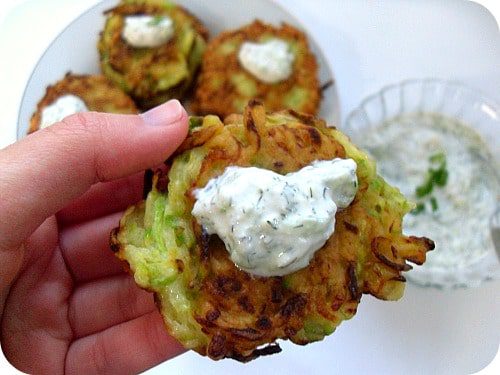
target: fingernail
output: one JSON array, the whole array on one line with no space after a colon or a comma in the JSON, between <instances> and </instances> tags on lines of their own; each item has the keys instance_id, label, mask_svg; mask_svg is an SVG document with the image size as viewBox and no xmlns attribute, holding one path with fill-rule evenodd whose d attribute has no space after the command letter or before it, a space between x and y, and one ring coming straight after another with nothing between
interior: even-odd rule
<instances>
[{"instance_id":1,"label":"fingernail","mask_svg":"<svg viewBox=\"0 0 500 375\"><path fill-rule=\"evenodd\" d=\"M146 112L140 115L143 119L146 124L152 126L166 126L174 124L181 119L185 111L184 109L178 100L174 99L169 101Z\"/></svg>"}]
</instances>

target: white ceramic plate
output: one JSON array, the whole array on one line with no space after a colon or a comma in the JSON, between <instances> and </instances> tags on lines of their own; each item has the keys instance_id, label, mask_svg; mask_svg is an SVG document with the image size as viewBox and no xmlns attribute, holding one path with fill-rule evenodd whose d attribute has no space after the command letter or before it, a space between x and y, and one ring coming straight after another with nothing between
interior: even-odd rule
<instances>
[{"instance_id":1,"label":"white ceramic plate","mask_svg":"<svg viewBox=\"0 0 500 375\"><path fill-rule=\"evenodd\" d=\"M147 374L219 375L224 374L250 375L335 374L456 374L475 373L488 364L498 351L499 337L498 322L500 307L498 296L499 282L491 282L478 288L445 292L431 288L418 288L408 282L404 298L396 303L387 303L365 295L355 317L341 324L337 331L323 341L303 347L285 343L282 353L245 364L229 360L214 362L191 351L164 363ZM376 2L341 0L333 1L277 0L300 18L322 47L334 68L343 116L355 108L365 96L390 83L412 77L432 76L458 80L477 88L499 101L500 76L498 72L500 52L498 26L487 10L472 2L380 0ZM61 0L26 0L12 16L9 25L0 26L0 50L8 54L9 59L0 59L0 82L10 89L0 91L2 107L0 114L0 148L14 141L19 105L27 79L40 55L39 45L48 45L51 36L79 14L75 9L85 9L75 1ZM0 373L11 373L15 370L4 362L3 367L0 358ZM20 45L31 46L17 54ZM43 89L36 94L36 100L43 94ZM8 1L0 0L0 9ZM57 71L52 80L61 78ZM196 0L211 3L216 0ZM83 0L88 4L97 0Z\"/></svg>"},{"instance_id":2,"label":"white ceramic plate","mask_svg":"<svg viewBox=\"0 0 500 375\"><path fill-rule=\"evenodd\" d=\"M63 30L49 46L38 62L27 84L21 103L19 112L17 138L21 138L26 134L30 118L35 109L38 102L44 95L47 86L63 78L64 74L69 71L79 74L94 74L100 72L97 47L98 36L104 25L105 19L103 12L117 4L118 0L104 0L84 13ZM183 0L181 4L199 18L207 27L212 37L225 30L237 28L258 18L266 22L278 25L282 22L288 23L300 29L304 29L299 21L277 4L269 0L254 0L250 1L242 0L212 0L208 1L190 0ZM323 98L320 110L320 116L332 124L339 124L339 102L335 85L331 85L323 93ZM320 69L320 83L335 82L332 72L323 54L314 40L309 37L309 41L312 49L317 58Z\"/></svg>"}]
</instances>

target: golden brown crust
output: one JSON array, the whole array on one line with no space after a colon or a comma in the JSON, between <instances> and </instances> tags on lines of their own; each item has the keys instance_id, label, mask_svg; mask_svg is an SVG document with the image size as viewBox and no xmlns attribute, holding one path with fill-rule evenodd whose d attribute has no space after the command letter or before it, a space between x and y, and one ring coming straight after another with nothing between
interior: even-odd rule
<instances>
[{"instance_id":1,"label":"golden brown crust","mask_svg":"<svg viewBox=\"0 0 500 375\"><path fill-rule=\"evenodd\" d=\"M425 254L434 247L433 242L425 238L407 237L401 234L401 211L393 212L390 206L382 207L374 214L369 211L381 198L379 192L371 192L371 179L360 177L357 195L351 205L336 214L335 232L322 248L317 251L308 267L283 277L255 277L237 268L231 260L223 242L215 235L209 236L192 217L191 222L197 243L190 249L190 260L177 265L178 271L186 277L187 292L193 299L193 315L207 339L205 344L192 348L198 352L214 359L231 358L245 362L260 356L281 351L275 342L280 339L288 339L298 344L304 344L321 339L332 332L340 322L354 315L363 293L370 294L382 299L396 299L401 296L404 279L400 272L410 269L407 260L420 264L425 260ZM207 151L194 181L185 193L188 213L194 204L193 190L205 186L209 180L221 174L228 165L257 166L284 174L298 170L316 160L325 160L348 157L346 147L333 134L323 121L290 110L268 115L260 103L252 101L242 115L232 115L223 122L211 121L191 132L176 155L200 146ZM112 246L120 259L128 260L118 238L121 228L113 234ZM155 188L159 192L158 184L165 174L157 173ZM162 309L159 294L157 300L163 314L169 314L168 308ZM167 324L167 328L175 337L175 329Z\"/></svg>"},{"instance_id":2,"label":"golden brown crust","mask_svg":"<svg viewBox=\"0 0 500 375\"><path fill-rule=\"evenodd\" d=\"M193 223L198 239L197 254L202 260L202 279L196 320L211 340L207 348L202 348L201 352L215 359L229 357L244 361L256 358L256 347L282 339L289 339L298 344L306 344L310 341L298 332L303 330L306 317L318 316L335 323L355 314L362 293L369 293L383 299L387 298L391 283L404 281L400 273L411 268L405 260L421 264L425 258L425 253L434 246L431 240L392 233L387 222L382 223L370 216L364 207L360 196L368 187L366 182L361 182L357 198L349 207L337 214L335 233L316 254L308 267L287 277L256 278L238 269L230 259L223 243L215 235L208 239L194 218ZM282 112L298 118L300 122L277 126L267 126L263 106L253 101L242 116L245 129L244 143L230 125L223 129L204 128L192 134L185 142L183 149L207 145L211 148L204 160L196 184L193 188L204 186L208 180L219 174L227 165L250 166L257 160L260 167L276 171L282 174L298 170L314 161L346 157L344 146L328 135L325 123L310 116L290 111ZM356 266L365 262L366 274ZM384 246L389 246L391 254L386 254ZM187 196L194 202L192 195Z\"/></svg>"},{"instance_id":3,"label":"golden brown crust","mask_svg":"<svg viewBox=\"0 0 500 375\"><path fill-rule=\"evenodd\" d=\"M37 109L30 120L29 134L39 129L41 118L41 114L44 108L52 103L60 97L64 95L71 94L79 97L83 100L90 111L113 113L132 114L139 113L132 99L115 86L106 78L100 75L75 75L68 72L63 79L54 84L47 87L45 95L37 105Z\"/></svg>"},{"instance_id":4,"label":"golden brown crust","mask_svg":"<svg viewBox=\"0 0 500 375\"><path fill-rule=\"evenodd\" d=\"M151 3L143 2L145 3L139 4L140 3L120 4L114 8L110 9L105 12L106 15L113 14L121 15L123 16L139 14L156 14L164 12L165 8ZM175 5L176 9L181 12L186 16L190 18L196 31L206 40L208 40L208 31L198 18L196 17L190 12L185 8L179 5ZM167 48L167 45L159 48L160 49Z\"/></svg>"},{"instance_id":5,"label":"golden brown crust","mask_svg":"<svg viewBox=\"0 0 500 375\"><path fill-rule=\"evenodd\" d=\"M110 63L114 70L121 73L126 73L128 69L128 64L133 60L134 48L130 47L123 39L121 35L121 27L113 29L112 44L112 48L108 50ZM122 4L106 12L106 13L123 17L139 14L163 14L165 10L158 6L146 3L144 4ZM162 61L168 61L175 58L178 52L174 43L167 43L159 47L155 48L155 52L151 59L150 63ZM177 10L191 19L194 27L201 36L206 40L208 39L208 32L201 22L184 8L177 6ZM129 84L133 87L138 86L145 76L127 76Z\"/></svg>"},{"instance_id":6,"label":"golden brown crust","mask_svg":"<svg viewBox=\"0 0 500 375\"><path fill-rule=\"evenodd\" d=\"M306 34L287 24L283 24L279 27L274 27L257 20L250 24L237 30L227 31L222 33L210 42L204 54L200 73L196 85L192 107L194 112L202 115L213 114L223 117L235 113L240 113L243 106L251 99L256 98L264 103L268 111L275 111L286 109L285 98L294 88L301 88L307 92L307 100L294 110L315 115L318 111L321 96L318 78L318 68L316 60L309 48ZM287 80L271 85L260 81L240 66L237 56L239 47L244 41L258 41L263 37L277 37L296 44L300 51L297 55L292 75ZM237 74L252 82L256 89L256 94L250 97L238 91L237 84L231 80ZM221 52L225 46L234 43L233 48L227 53Z\"/></svg>"},{"instance_id":7,"label":"golden brown crust","mask_svg":"<svg viewBox=\"0 0 500 375\"><path fill-rule=\"evenodd\" d=\"M122 39L123 20L125 16L142 14L155 15L169 14L166 8L158 4L145 2L143 3L125 3L107 11L107 16L120 16L118 27L110 27L108 32L108 25L105 31L112 34L106 37L106 43L102 35L98 46L101 56L101 65L103 65L103 56L106 55L107 64L117 73L123 76L123 80L127 91L131 94L141 108L146 109L158 104L158 98L163 103L162 94L155 89L155 81L161 79L157 74L157 70L151 67L179 60L179 48L176 43L176 36L170 41L156 48L150 48L140 57L139 49L133 48ZM208 37L208 32L201 21L183 7L176 5L175 11L189 21L198 34L206 41ZM186 89L182 83L178 88L174 87L167 90L171 92L170 97L176 97L180 99ZM141 59L140 65L136 60ZM103 71L107 74L104 66Z\"/></svg>"}]
</instances>

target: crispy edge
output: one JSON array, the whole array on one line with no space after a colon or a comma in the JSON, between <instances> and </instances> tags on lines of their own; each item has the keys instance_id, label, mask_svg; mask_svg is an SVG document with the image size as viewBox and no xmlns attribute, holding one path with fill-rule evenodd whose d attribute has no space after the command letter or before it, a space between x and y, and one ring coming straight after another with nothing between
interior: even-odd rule
<instances>
[{"instance_id":1,"label":"crispy edge","mask_svg":"<svg viewBox=\"0 0 500 375\"><path fill-rule=\"evenodd\" d=\"M311 51L305 34L292 26L284 23L279 27L266 24L259 20L255 20L254 22L238 29L223 32L211 41L207 47L202 60L201 70L196 83L192 107L194 112L201 115L214 114L223 118L239 111L232 103L237 98L242 97L233 90L233 85L228 79L231 74L238 73L243 74L257 86L257 97L247 99L257 99L264 102L269 110L273 111L284 110L281 95L285 94L295 85L302 86L308 77L311 81L306 89L313 95L305 106L299 111L315 115L319 108L320 100L322 96L318 78L318 66L315 57ZM245 40L256 40L264 34L272 34L277 37L282 37L296 40L303 45L306 52L300 57L304 60L303 66L296 67L291 77L277 86L284 88L277 91L276 86L263 83L244 70L237 61L236 52L224 57L219 56L217 50L221 45L229 40L241 37ZM274 103L266 102L265 97L274 90L279 97L279 106ZM212 89L213 80L217 74L225 78L220 89Z\"/></svg>"},{"instance_id":2,"label":"crispy edge","mask_svg":"<svg viewBox=\"0 0 500 375\"><path fill-rule=\"evenodd\" d=\"M45 95L37 104L37 108L30 120L30 125L28 130L28 134L32 133L39 129L43 109L52 103L58 98L67 94L72 94L80 97L91 111L104 112L103 103L95 102L92 97L89 97L89 90L94 90L101 86L103 91L107 97L112 98L113 103L124 110L118 113L131 114L135 114L139 112L133 100L105 77L101 75L77 75L67 72L63 79L47 87Z\"/></svg>"}]
</instances>

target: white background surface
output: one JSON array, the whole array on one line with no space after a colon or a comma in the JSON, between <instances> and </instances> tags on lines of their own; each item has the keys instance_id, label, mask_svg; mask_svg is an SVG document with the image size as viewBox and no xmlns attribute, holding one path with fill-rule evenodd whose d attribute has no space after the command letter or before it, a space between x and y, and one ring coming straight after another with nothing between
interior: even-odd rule
<instances>
[{"instance_id":1,"label":"white background surface","mask_svg":"<svg viewBox=\"0 0 500 375\"><path fill-rule=\"evenodd\" d=\"M487 284L477 289L446 292L423 289L409 285L404 298L397 303L380 302L369 296L363 297L357 315L350 321L343 323L335 333L322 342L303 347L284 345L284 353L243 365L232 361L212 362L193 353L187 353L156 368L151 373L216 374L232 371L241 374L349 373L462 374L476 372L489 363L497 353L500 340L500 282ZM342 119L367 95L390 83L409 78L434 77L456 79L482 91L495 100L500 101L500 35L494 19L485 9L473 3L457 1L353 1L335 1L279 0L283 5L302 20L308 31L319 43L333 67L341 102ZM97 1L29 0L12 9L0 25L0 148L15 141L17 110L23 90L35 63L53 38L74 18ZM0 370L9 369L8 365L0 362ZM3 0L1 6L5 7L10 3Z\"/></svg>"}]
</instances>

